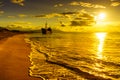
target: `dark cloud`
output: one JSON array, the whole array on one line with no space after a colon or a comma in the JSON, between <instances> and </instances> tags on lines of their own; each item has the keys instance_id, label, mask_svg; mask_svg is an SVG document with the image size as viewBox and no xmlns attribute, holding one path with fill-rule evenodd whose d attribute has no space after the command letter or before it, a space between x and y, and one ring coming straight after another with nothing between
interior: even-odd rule
<instances>
[{"instance_id":1,"label":"dark cloud","mask_svg":"<svg viewBox=\"0 0 120 80\"><path fill-rule=\"evenodd\" d=\"M105 6L97 4L89 3L90 2L86 2L78 1L80 2L75 1L68 4L71 4L69 5L76 6L80 6L90 8L107 8Z\"/></svg>"},{"instance_id":2,"label":"dark cloud","mask_svg":"<svg viewBox=\"0 0 120 80\"><path fill-rule=\"evenodd\" d=\"M88 25L86 21L71 21L71 25L69 26L84 26Z\"/></svg>"},{"instance_id":3,"label":"dark cloud","mask_svg":"<svg viewBox=\"0 0 120 80\"><path fill-rule=\"evenodd\" d=\"M65 12L61 13L57 13L45 14L36 15L33 17L42 18L47 18L60 17L66 17L76 14L78 14L78 12Z\"/></svg>"},{"instance_id":4,"label":"dark cloud","mask_svg":"<svg viewBox=\"0 0 120 80\"><path fill-rule=\"evenodd\" d=\"M3 10L0 10L0 16L5 13L4 12ZM4 5L1 1L0 3L0 7L4 6Z\"/></svg>"},{"instance_id":5,"label":"dark cloud","mask_svg":"<svg viewBox=\"0 0 120 80\"><path fill-rule=\"evenodd\" d=\"M40 15L36 15L33 17L42 18L43 18L47 16L42 14Z\"/></svg>"},{"instance_id":6,"label":"dark cloud","mask_svg":"<svg viewBox=\"0 0 120 80\"><path fill-rule=\"evenodd\" d=\"M83 14L78 14L80 15L72 20L70 25L73 26L87 26L95 24L95 22L94 17L86 13L81 13Z\"/></svg>"},{"instance_id":7,"label":"dark cloud","mask_svg":"<svg viewBox=\"0 0 120 80\"><path fill-rule=\"evenodd\" d=\"M64 12L62 13L58 13L63 17L70 18L75 15L79 14L79 12Z\"/></svg>"},{"instance_id":8,"label":"dark cloud","mask_svg":"<svg viewBox=\"0 0 120 80\"><path fill-rule=\"evenodd\" d=\"M12 3L17 4L21 6L24 6L24 1L26 0L10 0Z\"/></svg>"},{"instance_id":9,"label":"dark cloud","mask_svg":"<svg viewBox=\"0 0 120 80\"><path fill-rule=\"evenodd\" d=\"M64 12L59 14L66 15L71 15L79 13L77 12Z\"/></svg>"},{"instance_id":10,"label":"dark cloud","mask_svg":"<svg viewBox=\"0 0 120 80\"><path fill-rule=\"evenodd\" d=\"M0 3L0 7L2 7L4 5L1 1Z\"/></svg>"},{"instance_id":11,"label":"dark cloud","mask_svg":"<svg viewBox=\"0 0 120 80\"><path fill-rule=\"evenodd\" d=\"M95 24L95 21L93 21L81 20L77 21L79 20L75 20L71 21L70 27L71 26L89 26Z\"/></svg>"}]
</instances>

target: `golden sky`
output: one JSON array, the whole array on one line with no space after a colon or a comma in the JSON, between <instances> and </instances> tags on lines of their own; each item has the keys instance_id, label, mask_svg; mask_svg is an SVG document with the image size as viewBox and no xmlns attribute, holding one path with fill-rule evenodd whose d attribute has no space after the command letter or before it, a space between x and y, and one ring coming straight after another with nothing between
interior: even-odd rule
<instances>
[{"instance_id":1,"label":"golden sky","mask_svg":"<svg viewBox=\"0 0 120 80\"><path fill-rule=\"evenodd\" d=\"M26 28L39 29L44 26L45 23L48 22L49 26L56 28L60 28L63 30L67 29L70 31L74 30L72 29L79 31L82 27L85 31L86 28L91 30L92 29L96 30L99 26L101 30L108 28L106 29L112 30L112 28L115 28L117 30L119 27L120 15L120 1L118 0L1 0L0 3L0 25L2 26L22 28ZM111 27L108 27L109 25ZM105 27L106 25L107 27Z\"/></svg>"}]
</instances>

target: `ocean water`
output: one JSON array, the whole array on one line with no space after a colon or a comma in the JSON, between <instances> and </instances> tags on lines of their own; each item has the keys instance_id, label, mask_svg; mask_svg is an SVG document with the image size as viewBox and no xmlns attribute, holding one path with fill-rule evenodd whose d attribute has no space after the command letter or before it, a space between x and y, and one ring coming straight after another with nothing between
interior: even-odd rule
<instances>
[{"instance_id":1,"label":"ocean water","mask_svg":"<svg viewBox=\"0 0 120 80\"><path fill-rule=\"evenodd\" d=\"M62 33L54 33L50 35L43 35L40 33L35 33L27 35L25 41L31 44L31 50L32 50L29 56L30 58L31 64L30 71L30 75L34 77L39 77L43 79L44 80L120 80L120 33L107 33L103 32L93 33L64 33L60 32Z\"/></svg>"}]
</instances>

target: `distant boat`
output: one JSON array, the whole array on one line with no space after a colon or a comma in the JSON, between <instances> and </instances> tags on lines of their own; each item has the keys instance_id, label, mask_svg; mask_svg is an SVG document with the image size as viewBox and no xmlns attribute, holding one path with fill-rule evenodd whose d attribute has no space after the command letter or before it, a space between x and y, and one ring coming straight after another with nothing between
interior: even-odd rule
<instances>
[{"instance_id":1,"label":"distant boat","mask_svg":"<svg viewBox=\"0 0 120 80\"><path fill-rule=\"evenodd\" d=\"M51 28L47 26L47 22L46 21L45 28L41 28L42 34L51 34L52 33L52 29Z\"/></svg>"}]
</instances>

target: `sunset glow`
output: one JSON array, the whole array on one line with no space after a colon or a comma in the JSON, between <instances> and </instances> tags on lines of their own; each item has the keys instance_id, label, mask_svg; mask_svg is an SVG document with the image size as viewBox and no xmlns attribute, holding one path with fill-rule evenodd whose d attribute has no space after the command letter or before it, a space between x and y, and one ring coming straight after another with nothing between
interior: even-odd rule
<instances>
[{"instance_id":1,"label":"sunset glow","mask_svg":"<svg viewBox=\"0 0 120 80\"><path fill-rule=\"evenodd\" d=\"M99 13L98 16L98 20L104 20L106 18L106 14L104 13Z\"/></svg>"},{"instance_id":2,"label":"sunset glow","mask_svg":"<svg viewBox=\"0 0 120 80\"><path fill-rule=\"evenodd\" d=\"M56 0L51 1L47 0L1 0L0 3L0 15L1 19L0 24L1 26L6 27L10 29L25 30L36 30L40 29L45 26L45 22L47 21L48 22L48 26L50 26L55 29L59 29L60 30L69 32L74 31L80 32L85 30L85 32L88 31L94 31L95 29L92 28L95 26L99 28L95 30L98 31L100 30L99 27L101 26L108 27L113 31L111 28L119 28L120 21L119 12L120 14L119 7L120 6L118 3L120 2L113 3L113 1L111 0L105 1L107 0L98 0L93 2L92 0L77 1L73 0L63 1L65 0L56 2ZM16 23L20 23L18 24L16 26ZM119 29L114 29L114 30L118 30ZM104 30L104 29L100 29L102 30ZM49 2L50 4L47 3ZM117 21L117 25L116 23ZM113 27L114 26L116 27Z\"/></svg>"}]
</instances>

